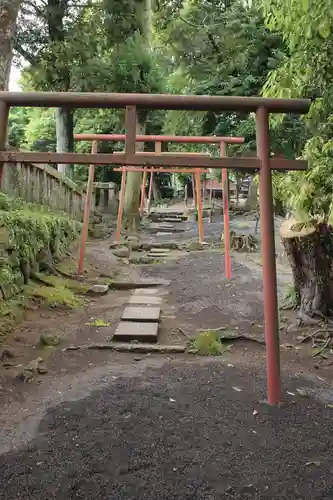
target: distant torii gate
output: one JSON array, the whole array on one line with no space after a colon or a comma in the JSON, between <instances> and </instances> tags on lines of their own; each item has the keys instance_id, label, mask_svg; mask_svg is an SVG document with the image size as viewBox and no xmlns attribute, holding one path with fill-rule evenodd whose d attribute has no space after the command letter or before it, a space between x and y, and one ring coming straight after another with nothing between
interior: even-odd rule
<instances>
[{"instance_id":1,"label":"distant torii gate","mask_svg":"<svg viewBox=\"0 0 333 500\"><path fill-rule=\"evenodd\" d=\"M291 99L252 97L189 95L160 95L135 93L131 94L56 92L0 92L0 187L2 174L1 163L77 164L115 164L121 166L132 166L183 167L191 163L194 168L213 168L250 169L259 170L259 181L263 270L265 330L267 370L268 404L274 405L279 403L281 394L280 377L280 361L276 262L275 251L273 198L271 176L272 169L285 170L305 170L308 162L300 160L275 159L270 157L269 144L269 113L293 113L304 114L308 112L311 104L310 99ZM222 158L192 158L181 156L166 157L162 155L156 155L152 158L146 155L141 156L136 153L136 128L137 110L149 109L186 110L220 112L226 111L256 113L257 158L240 157ZM126 137L124 154L25 152L6 151L9 109L14 106L24 107L99 108L126 108Z\"/></svg>"},{"instance_id":2,"label":"distant torii gate","mask_svg":"<svg viewBox=\"0 0 333 500\"><path fill-rule=\"evenodd\" d=\"M232 144L244 144L244 137L208 136L184 136L162 135L137 135L136 142L155 142L155 153L143 152L136 152L137 156L173 155L177 156L188 155L186 157L203 156L203 153L188 153L170 152L162 153L162 143L205 144L218 144L220 156L222 158L227 156L226 146ZM229 201L228 180L227 168L222 168L223 215L224 221L225 271L227 280L231 279L230 235ZM148 171L146 168L140 170L135 167L124 167L123 169L114 169L122 172L122 176L120 193L116 235L116 241L120 241L120 233L122 220L124 199L126 180L126 172L133 170L143 172L143 176L141 192L140 212L142 213L143 209L145 184ZM86 134L75 134L73 139L81 141L92 141L94 150L97 153L97 141L111 141L115 142L126 141L126 134L100 134L88 133ZM198 214L199 242L203 242L203 226L202 205L200 183L200 173L205 171L192 168L188 170L180 170L184 173L191 173L195 175L196 195ZM86 241L88 232L89 216L89 205L84 213L84 223L82 233L82 238L79 262L79 272L83 272L83 266ZM94 166L91 165L87 189L86 203L90 203L93 178L94 178ZM154 170L150 170L151 174L149 187L148 200L151 200L152 183ZM164 172L172 172L175 170L162 168Z\"/></svg>"}]
</instances>

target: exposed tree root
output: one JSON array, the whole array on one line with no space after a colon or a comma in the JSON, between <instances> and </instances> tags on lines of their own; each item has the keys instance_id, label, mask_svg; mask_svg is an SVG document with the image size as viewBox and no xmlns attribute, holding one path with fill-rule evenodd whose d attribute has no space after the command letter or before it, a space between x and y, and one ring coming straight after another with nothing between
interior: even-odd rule
<instances>
[{"instance_id":1,"label":"exposed tree root","mask_svg":"<svg viewBox=\"0 0 333 500\"><path fill-rule=\"evenodd\" d=\"M259 248L258 240L256 236L249 234L250 235L236 233L235 231L231 231L230 234L231 249L240 252L257 252ZM224 242L224 235L222 233L221 242Z\"/></svg>"},{"instance_id":2,"label":"exposed tree root","mask_svg":"<svg viewBox=\"0 0 333 500\"><path fill-rule=\"evenodd\" d=\"M302 339L301 338L300 344L311 340L313 349L318 349L313 353L312 357L322 356L323 357L328 357L322 353L327 349L332 349L333 345L333 329L329 328L319 328L308 335Z\"/></svg>"}]
</instances>

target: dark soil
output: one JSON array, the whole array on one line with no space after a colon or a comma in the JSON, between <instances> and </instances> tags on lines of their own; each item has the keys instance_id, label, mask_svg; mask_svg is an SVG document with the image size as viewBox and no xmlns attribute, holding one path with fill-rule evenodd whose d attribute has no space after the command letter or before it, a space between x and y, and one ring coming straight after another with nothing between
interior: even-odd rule
<instances>
[{"instance_id":1,"label":"dark soil","mask_svg":"<svg viewBox=\"0 0 333 500\"><path fill-rule=\"evenodd\" d=\"M288 403L280 409L267 407L256 402L265 396L265 383L260 374L252 370L229 368L216 361L192 364L183 362L165 364L157 369L149 369L133 377L124 376L108 380L106 388L96 390L82 400L64 403L48 410L40 424L36 435L27 447L0 456L0 499L8 500L80 499L84 500L185 499L271 499L302 500L329 499L333 497L332 476L332 410L315 400L289 397ZM286 381L288 390L295 390L292 382ZM243 391L238 393L233 387Z\"/></svg>"}]
</instances>

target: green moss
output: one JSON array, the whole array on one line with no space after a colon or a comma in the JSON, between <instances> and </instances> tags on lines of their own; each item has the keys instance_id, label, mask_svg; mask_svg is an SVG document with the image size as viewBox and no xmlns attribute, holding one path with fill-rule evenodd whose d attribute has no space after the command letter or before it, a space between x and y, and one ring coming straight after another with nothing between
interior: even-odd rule
<instances>
[{"instance_id":1,"label":"green moss","mask_svg":"<svg viewBox=\"0 0 333 500\"><path fill-rule=\"evenodd\" d=\"M106 327L111 326L111 323L107 322L101 319L97 319L93 322L88 323L88 326L101 327Z\"/></svg>"},{"instance_id":2,"label":"green moss","mask_svg":"<svg viewBox=\"0 0 333 500\"><path fill-rule=\"evenodd\" d=\"M206 331L200 333L197 337L191 340L188 352L195 354L202 355L221 355L225 350L223 347L218 335L217 332L210 331Z\"/></svg>"},{"instance_id":3,"label":"green moss","mask_svg":"<svg viewBox=\"0 0 333 500\"><path fill-rule=\"evenodd\" d=\"M62 288L64 287L78 294L82 294L82 295L86 294L89 288L88 286L81 282L77 281L74 279L65 278L56 276L44 276L43 279L51 284L55 287L58 288Z\"/></svg>"},{"instance_id":4,"label":"green moss","mask_svg":"<svg viewBox=\"0 0 333 500\"><path fill-rule=\"evenodd\" d=\"M20 199L12 199L0 192L0 286L6 299L21 290L24 275L25 281L29 278L31 271L36 272L46 260L52 262L52 258L61 258L78 235L80 230L81 224L62 213L52 213L48 207L27 203Z\"/></svg>"},{"instance_id":5,"label":"green moss","mask_svg":"<svg viewBox=\"0 0 333 500\"><path fill-rule=\"evenodd\" d=\"M6 234L7 244L11 249L17 251L21 259L24 258L28 261L35 260L39 252L45 248L50 249L53 255L61 253L68 248L68 244L76 238L82 224L70 219L64 214L52 213L47 207L26 203L21 200L12 200L2 193L0 193L0 226Z\"/></svg>"},{"instance_id":6,"label":"green moss","mask_svg":"<svg viewBox=\"0 0 333 500\"><path fill-rule=\"evenodd\" d=\"M24 314L24 301L22 297L16 297L12 299L7 301L0 301L0 345L6 337L6 336L14 327L18 323L23 320Z\"/></svg>"},{"instance_id":7,"label":"green moss","mask_svg":"<svg viewBox=\"0 0 333 500\"><path fill-rule=\"evenodd\" d=\"M32 284L30 284L25 287L24 294L28 297L40 300L41 302L50 307L64 307L69 309L73 309L78 307L83 304L83 299L75 295L72 291L64 286L51 287Z\"/></svg>"}]
</instances>

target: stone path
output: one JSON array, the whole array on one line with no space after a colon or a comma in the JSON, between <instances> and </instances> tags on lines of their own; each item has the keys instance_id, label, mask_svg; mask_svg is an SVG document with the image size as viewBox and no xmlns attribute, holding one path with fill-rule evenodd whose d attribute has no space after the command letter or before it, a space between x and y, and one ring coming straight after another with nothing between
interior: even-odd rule
<instances>
[{"instance_id":1,"label":"stone path","mask_svg":"<svg viewBox=\"0 0 333 500\"><path fill-rule=\"evenodd\" d=\"M161 308L163 300L161 293L164 290L160 288L149 288L145 289L137 288L129 299L128 304L123 313L119 324L111 340L125 342L123 341L158 342L159 324L161 313Z\"/></svg>"}]
</instances>

